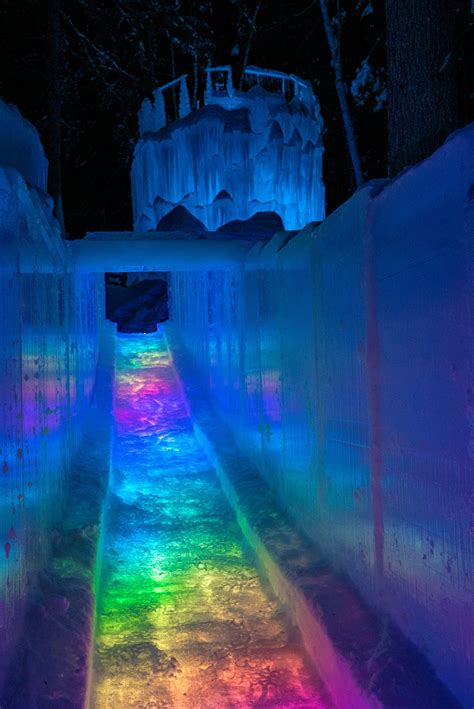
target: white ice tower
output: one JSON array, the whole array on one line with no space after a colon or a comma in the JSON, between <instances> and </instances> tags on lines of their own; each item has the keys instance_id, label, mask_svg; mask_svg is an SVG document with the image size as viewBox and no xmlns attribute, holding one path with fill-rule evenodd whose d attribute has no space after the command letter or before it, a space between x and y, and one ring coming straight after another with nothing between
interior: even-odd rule
<instances>
[{"instance_id":1,"label":"white ice tower","mask_svg":"<svg viewBox=\"0 0 474 709\"><path fill-rule=\"evenodd\" d=\"M234 89L230 66L208 68L204 105L196 111L190 111L186 77L181 77L154 91L153 103L145 99L139 113L140 136L136 145L131 173L135 230L141 232L156 229L161 219L180 204L212 231L233 220L245 220L260 212L275 212L281 217L285 230L300 229L309 222L322 220L325 215L325 190L322 178L322 122L318 101L309 82L292 75L250 67L245 70L245 91Z\"/></svg>"}]
</instances>

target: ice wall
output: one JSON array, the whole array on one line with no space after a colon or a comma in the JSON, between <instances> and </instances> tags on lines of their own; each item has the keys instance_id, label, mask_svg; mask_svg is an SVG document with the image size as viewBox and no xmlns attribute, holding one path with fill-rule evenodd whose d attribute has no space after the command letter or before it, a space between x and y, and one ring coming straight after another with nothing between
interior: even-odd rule
<instances>
[{"instance_id":1,"label":"ice wall","mask_svg":"<svg viewBox=\"0 0 474 709\"><path fill-rule=\"evenodd\" d=\"M47 185L48 163L36 129L27 121L22 118L20 113L14 105L7 104L0 98L0 165L4 167L14 167L28 184L46 191Z\"/></svg>"},{"instance_id":2,"label":"ice wall","mask_svg":"<svg viewBox=\"0 0 474 709\"><path fill-rule=\"evenodd\" d=\"M275 94L256 84L248 92L208 90L207 105L166 126L161 94L155 97L156 108L147 100L141 111L140 125L145 127L136 146L132 169L132 191L135 231L154 230L162 218L178 205L184 206L211 231L234 219L244 220L259 212L273 211L281 216L286 229L297 229L312 221L322 220L325 214L324 185L322 179L322 122L317 101L307 83L299 81L295 94L289 100L284 92Z\"/></svg>"},{"instance_id":3,"label":"ice wall","mask_svg":"<svg viewBox=\"0 0 474 709\"><path fill-rule=\"evenodd\" d=\"M473 522L474 478L473 474L474 264L473 232L474 129L473 125L453 135L432 157L392 182L369 184L318 227L309 227L292 238L280 232L269 243L254 245L242 269L171 275L171 312L182 333L184 343L220 411L232 425L237 438L301 526L328 555L333 565L347 574L368 601L388 612L402 630L427 654L442 679L468 708L474 695L472 668L474 647Z\"/></svg>"},{"instance_id":4,"label":"ice wall","mask_svg":"<svg viewBox=\"0 0 474 709\"><path fill-rule=\"evenodd\" d=\"M47 557L52 528L61 516L64 485L71 466L71 458L80 440L82 423L93 389L97 353L98 313L102 314L102 286L95 275L76 274L71 270L57 224L51 214L51 202L45 193L28 187L17 169L0 167L0 504L0 695L5 680L11 672L8 662L15 659L15 647L21 636L28 594L34 589L36 573ZM17 116L19 132L25 128L21 118Z\"/></svg>"}]
</instances>

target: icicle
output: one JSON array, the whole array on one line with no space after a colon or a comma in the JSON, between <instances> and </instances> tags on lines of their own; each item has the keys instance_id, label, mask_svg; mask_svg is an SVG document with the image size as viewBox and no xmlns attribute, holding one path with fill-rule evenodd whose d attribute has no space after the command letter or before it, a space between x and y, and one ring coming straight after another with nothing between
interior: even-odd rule
<instances>
[{"instance_id":1,"label":"icicle","mask_svg":"<svg viewBox=\"0 0 474 709\"><path fill-rule=\"evenodd\" d=\"M166 126L166 115L163 94L161 89L158 89L153 92L154 99L153 114L153 130L156 131L165 126Z\"/></svg>"},{"instance_id":2,"label":"icicle","mask_svg":"<svg viewBox=\"0 0 474 709\"><path fill-rule=\"evenodd\" d=\"M191 110L190 106L190 102L187 84L185 76L183 76L180 81L179 96L179 117L183 118L189 114Z\"/></svg>"},{"instance_id":3,"label":"icicle","mask_svg":"<svg viewBox=\"0 0 474 709\"><path fill-rule=\"evenodd\" d=\"M212 92L213 90L212 85L211 70L209 67L206 71L206 82L205 99L205 103L208 104L211 102L212 98Z\"/></svg>"},{"instance_id":4,"label":"icicle","mask_svg":"<svg viewBox=\"0 0 474 709\"><path fill-rule=\"evenodd\" d=\"M231 67L229 65L227 72L227 92L229 97L232 97L233 95L234 88L233 84L232 71Z\"/></svg>"},{"instance_id":5,"label":"icicle","mask_svg":"<svg viewBox=\"0 0 474 709\"><path fill-rule=\"evenodd\" d=\"M151 103L149 99L145 99L142 103L138 113L139 131L140 135L152 131L153 115L153 111Z\"/></svg>"},{"instance_id":6,"label":"icicle","mask_svg":"<svg viewBox=\"0 0 474 709\"><path fill-rule=\"evenodd\" d=\"M212 231L231 219L251 217L254 204L265 205L262 209L278 212L288 229L299 228L310 221L319 220L324 216L324 186L321 180L321 121L310 83L281 72L248 67L245 75L246 85L260 83L261 89L254 89L255 95L246 95L236 91L232 97L232 77L228 66L207 67L204 84L207 105L220 105L226 110L242 106L248 107L248 121L238 114L231 132L226 129L228 115L224 112L201 111L193 114L193 124L170 126L165 135L153 136L153 140L143 141L136 153L132 170L135 222L137 230L153 229L166 213L181 204ZM178 112L181 118L189 113L188 98L185 81L179 76ZM288 107L286 98L291 99L294 93L300 96L308 111L301 105ZM214 200L223 188L232 194L232 201ZM161 92L173 90L174 81L161 87ZM262 90L264 86L272 90L272 94ZM271 131L270 118L275 122Z\"/></svg>"}]
</instances>

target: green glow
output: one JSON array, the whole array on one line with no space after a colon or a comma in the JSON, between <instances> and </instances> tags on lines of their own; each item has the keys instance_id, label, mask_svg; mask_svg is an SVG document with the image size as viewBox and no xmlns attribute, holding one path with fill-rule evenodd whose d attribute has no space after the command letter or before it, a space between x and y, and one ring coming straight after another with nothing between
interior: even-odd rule
<instances>
[{"instance_id":1,"label":"green glow","mask_svg":"<svg viewBox=\"0 0 474 709\"><path fill-rule=\"evenodd\" d=\"M298 639L292 635L278 606L263 587L254 568L242 551L238 529L211 467L194 436L185 401L162 334L118 337L115 403L116 432L113 450L113 471L105 515L100 578L97 601L91 701L93 707L179 707L247 707L261 705L277 707L322 707L320 687L307 667Z\"/></svg>"}]
</instances>

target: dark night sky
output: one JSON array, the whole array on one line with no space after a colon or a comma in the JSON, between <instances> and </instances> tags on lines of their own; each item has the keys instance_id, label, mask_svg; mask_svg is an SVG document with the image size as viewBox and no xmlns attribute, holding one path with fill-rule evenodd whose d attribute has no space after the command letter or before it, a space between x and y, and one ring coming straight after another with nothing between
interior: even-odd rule
<instances>
[{"instance_id":1,"label":"dark night sky","mask_svg":"<svg viewBox=\"0 0 474 709\"><path fill-rule=\"evenodd\" d=\"M87 38L86 46L63 19L64 42L62 67L64 84L63 109L63 195L67 231L74 236L82 235L88 229L131 229L131 212L129 171L137 127L136 114L141 101L153 88L171 78L170 46L163 36L164 21L158 16L156 29L145 23L144 35L115 18L114 2L91 2L87 0L63 0L62 11ZM307 0L263 0L248 63L294 73L312 81L320 102L325 125L325 156L324 175L327 188L328 212L332 210L353 191L354 185L318 2ZM2 3L1 76L0 96L17 106L36 125L44 140L47 121L47 2L19 1ZM192 12L196 18L196 27L208 35L212 46L209 52L212 63L234 63L237 74L247 33L245 26L239 41L238 4L229 0L206 1L206 12L200 14L200 6L190 0L167 16L178 41L175 53L176 73L192 73L192 63L184 48L189 37L175 20ZM383 3L379 0L349 0L343 3L342 52L346 80L349 85L361 61L368 56L383 78L385 60ZM356 130L366 177L377 177L385 174L385 110L374 112L374 102L370 100L364 107L352 106ZM105 47L133 76L133 80L111 71L97 75L91 65L97 58L94 47ZM152 76L149 62L139 63L137 57L139 43L156 42ZM231 50L239 42L239 55L231 58ZM135 0L135 10L139 11L144 0ZM149 13L152 4L151 0L144 5ZM253 9L255 0L249 0L248 6ZM363 14L368 5L373 11Z\"/></svg>"}]
</instances>

